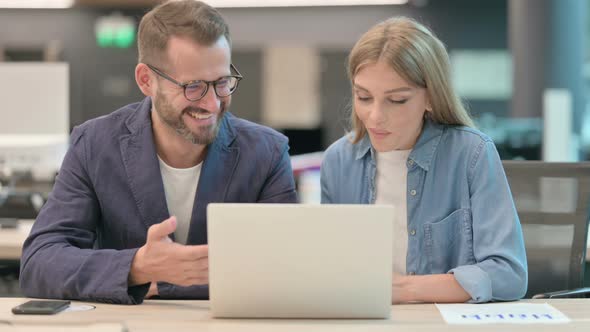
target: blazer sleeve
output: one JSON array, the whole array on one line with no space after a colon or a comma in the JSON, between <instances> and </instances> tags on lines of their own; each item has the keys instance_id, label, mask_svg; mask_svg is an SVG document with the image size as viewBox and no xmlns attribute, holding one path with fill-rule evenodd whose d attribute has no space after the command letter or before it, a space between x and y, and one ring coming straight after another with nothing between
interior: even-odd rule
<instances>
[{"instance_id":1,"label":"blazer sleeve","mask_svg":"<svg viewBox=\"0 0 590 332\"><path fill-rule=\"evenodd\" d=\"M87 171L86 141L83 128L76 127L71 136L71 145L65 157L53 188L46 203L41 210L23 247L20 272L20 287L26 297L69 299L124 304L136 304L141 303L150 285L128 287L128 277L132 260L138 248L125 250L93 249L96 238L96 231L101 218L100 206Z\"/></svg>"},{"instance_id":2,"label":"blazer sleeve","mask_svg":"<svg viewBox=\"0 0 590 332\"><path fill-rule=\"evenodd\" d=\"M285 137L280 144L276 144L274 148L270 159L269 170L258 198L257 203L298 203L298 198L296 192L294 178L290 158L288 152L289 150L288 141Z\"/></svg>"},{"instance_id":3,"label":"blazer sleeve","mask_svg":"<svg viewBox=\"0 0 590 332\"><path fill-rule=\"evenodd\" d=\"M460 266L451 270L459 283L472 297L471 302L486 302L492 300L515 300L523 297L527 289L527 262L522 231L520 223L500 158L494 145L490 140L485 140L480 145L470 165L471 174L469 174L473 224L473 252L477 263L473 265Z\"/></svg>"}]
</instances>

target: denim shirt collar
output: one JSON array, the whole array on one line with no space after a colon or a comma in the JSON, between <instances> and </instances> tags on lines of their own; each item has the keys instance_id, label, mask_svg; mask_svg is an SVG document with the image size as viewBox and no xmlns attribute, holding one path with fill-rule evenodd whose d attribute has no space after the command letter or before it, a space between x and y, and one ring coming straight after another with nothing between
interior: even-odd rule
<instances>
[{"instance_id":1,"label":"denim shirt collar","mask_svg":"<svg viewBox=\"0 0 590 332\"><path fill-rule=\"evenodd\" d=\"M408 158L412 160L420 167L427 171L428 171L437 147L440 142L444 128L440 125L427 118L424 122L422 131ZM372 160L374 163L376 152L372 146L368 135L365 135L357 144L353 145L355 160L364 158L370 150Z\"/></svg>"}]
</instances>

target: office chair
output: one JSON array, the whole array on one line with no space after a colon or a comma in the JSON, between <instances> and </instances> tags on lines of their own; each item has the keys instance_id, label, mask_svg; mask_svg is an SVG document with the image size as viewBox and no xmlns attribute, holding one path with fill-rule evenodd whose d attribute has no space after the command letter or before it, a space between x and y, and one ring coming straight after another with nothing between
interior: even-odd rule
<instances>
[{"instance_id":1,"label":"office chair","mask_svg":"<svg viewBox=\"0 0 590 332\"><path fill-rule=\"evenodd\" d=\"M525 298L583 297L590 295L590 288L583 288L589 219L590 187L590 162L572 163L553 163L538 161L503 161L504 167L523 230L529 273L528 288Z\"/></svg>"}]
</instances>

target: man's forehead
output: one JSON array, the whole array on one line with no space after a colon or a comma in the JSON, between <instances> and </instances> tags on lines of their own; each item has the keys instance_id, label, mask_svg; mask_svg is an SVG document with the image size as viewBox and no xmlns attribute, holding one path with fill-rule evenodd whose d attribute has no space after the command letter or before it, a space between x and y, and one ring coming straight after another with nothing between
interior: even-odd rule
<instances>
[{"instance_id":1,"label":"man's forehead","mask_svg":"<svg viewBox=\"0 0 590 332\"><path fill-rule=\"evenodd\" d=\"M215 41L211 43L204 43L200 42L189 36L178 35L174 35L169 38L167 43L166 48L168 52L182 50L182 49L193 50L223 49L230 51L230 47L229 43L226 38L222 35Z\"/></svg>"},{"instance_id":2,"label":"man's forehead","mask_svg":"<svg viewBox=\"0 0 590 332\"><path fill-rule=\"evenodd\" d=\"M166 61L170 71L180 70L184 72L196 72L209 71L216 72L223 71L218 74L227 74L231 61L231 51L225 37L221 37L214 43L210 45L202 45L188 38L178 37L171 37L166 52Z\"/></svg>"}]
</instances>

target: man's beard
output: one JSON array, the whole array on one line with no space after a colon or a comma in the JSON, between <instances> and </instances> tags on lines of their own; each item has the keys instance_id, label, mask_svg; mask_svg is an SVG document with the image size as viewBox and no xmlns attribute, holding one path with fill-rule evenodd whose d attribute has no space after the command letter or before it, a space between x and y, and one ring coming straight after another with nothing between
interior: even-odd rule
<instances>
[{"instance_id":1,"label":"man's beard","mask_svg":"<svg viewBox=\"0 0 590 332\"><path fill-rule=\"evenodd\" d=\"M189 112L204 113L210 113L207 110L190 106L185 108L179 113L177 111L166 99L160 91L157 91L154 103L155 109L159 116L165 124L171 128L182 137L193 144L208 145L212 143L216 137L218 132L227 107L226 102L221 102L220 106L221 110L217 117L216 124L204 126L199 127L198 132L192 132L186 125L183 119L183 115Z\"/></svg>"}]
</instances>

